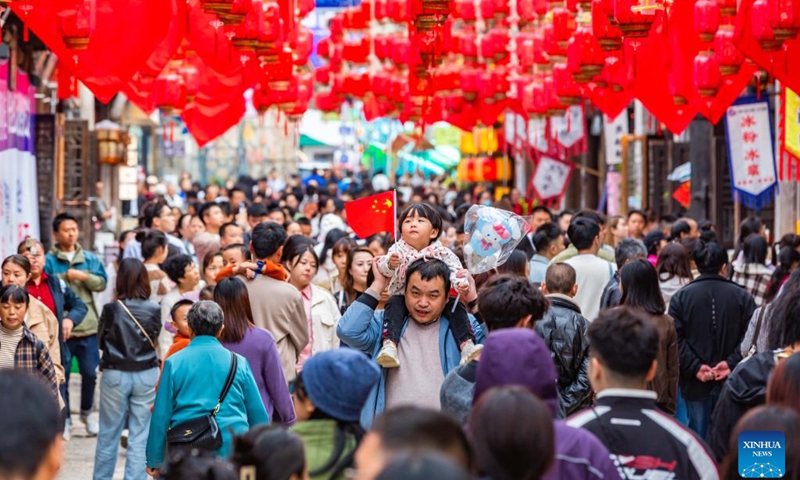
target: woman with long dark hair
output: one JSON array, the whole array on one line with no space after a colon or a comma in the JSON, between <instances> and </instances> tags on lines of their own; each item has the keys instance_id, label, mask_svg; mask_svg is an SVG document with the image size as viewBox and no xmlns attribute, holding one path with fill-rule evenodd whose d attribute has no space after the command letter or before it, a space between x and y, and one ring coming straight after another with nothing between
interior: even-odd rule
<instances>
[{"instance_id":1,"label":"woman with long dark hair","mask_svg":"<svg viewBox=\"0 0 800 480\"><path fill-rule=\"evenodd\" d=\"M766 265L766 261L769 248L767 241L763 236L756 234L751 234L744 240L741 261L732 265L733 273L731 280L741 286L754 297L757 307L763 304L774 269Z\"/></svg>"},{"instance_id":2,"label":"woman with long dark hair","mask_svg":"<svg viewBox=\"0 0 800 480\"><path fill-rule=\"evenodd\" d=\"M525 252L518 250L513 250L505 262L496 269L499 274L509 274L527 279L530 271L530 266L527 258Z\"/></svg>"},{"instance_id":3,"label":"woman with long dark hair","mask_svg":"<svg viewBox=\"0 0 800 480\"><path fill-rule=\"evenodd\" d=\"M127 258L120 263L116 287L116 301L108 304L103 308L98 327L98 344L102 354L100 369L103 373L100 380L99 429L94 468L94 480L113 478L121 434L127 420L129 432L125 473L125 480L145 479L146 475L142 467L145 461L145 449L151 417L150 408L155 400L155 389L159 374L159 364L155 343L162 327L160 307L151 300L151 289L145 264L134 258Z\"/></svg>"},{"instance_id":4,"label":"woman with long dark hair","mask_svg":"<svg viewBox=\"0 0 800 480\"><path fill-rule=\"evenodd\" d=\"M664 247L659 254L657 262L655 267L658 274L659 286L665 303L668 309L670 300L675 293L693 280L691 262L688 254L685 249L681 244L673 242Z\"/></svg>"},{"instance_id":5,"label":"woman with long dark hair","mask_svg":"<svg viewBox=\"0 0 800 480\"><path fill-rule=\"evenodd\" d=\"M373 258L374 258L372 251L365 247L359 247L353 249L348 253L344 279L342 289L336 297L337 304L342 315L353 302L368 288L372 271Z\"/></svg>"},{"instance_id":6,"label":"woman with long dark hair","mask_svg":"<svg viewBox=\"0 0 800 480\"><path fill-rule=\"evenodd\" d=\"M771 374L766 393L767 404L774 405L780 405L788 407L800 414L800 355L794 354L779 362Z\"/></svg>"},{"instance_id":7,"label":"woman with long dark hair","mask_svg":"<svg viewBox=\"0 0 800 480\"><path fill-rule=\"evenodd\" d=\"M753 233L764 237L765 227L760 218L751 216L740 222L739 231L740 232L735 244L735 252L734 250L732 265L736 265L743 260L742 252L744 247L745 239ZM729 279L733 272L732 269L729 273Z\"/></svg>"},{"instance_id":8,"label":"woman with long dark hair","mask_svg":"<svg viewBox=\"0 0 800 480\"><path fill-rule=\"evenodd\" d=\"M293 237L284 246L281 262L289 275L288 282L300 291L305 307L309 332L309 343L303 350L298 361L298 371L302 369L302 365L308 357L319 352L339 347L340 342L336 332L336 327L341 316L335 300L332 295L322 288L312 284L311 281L317 272L319 263L309 239L302 237Z\"/></svg>"},{"instance_id":9,"label":"woman with long dark hair","mask_svg":"<svg viewBox=\"0 0 800 480\"><path fill-rule=\"evenodd\" d=\"M772 274L764 299L764 304L767 304L775 298L783 285L789 277L792 272L800 265L800 252L793 247L783 246L777 256L778 264Z\"/></svg>"},{"instance_id":10,"label":"woman with long dark hair","mask_svg":"<svg viewBox=\"0 0 800 480\"><path fill-rule=\"evenodd\" d=\"M361 412L370 392L377 384L381 375L378 366L366 356L352 349L340 348L320 353L311 357L291 385L295 407L298 413L298 422L291 430L302 438L306 447L306 456L311 480L345 480L344 471L352 467L354 455L365 433L360 422Z\"/></svg>"},{"instance_id":11,"label":"woman with long dark hair","mask_svg":"<svg viewBox=\"0 0 800 480\"><path fill-rule=\"evenodd\" d=\"M174 283L170 280L165 272L161 270L160 265L164 263L168 255L168 241L166 235L162 232L155 230L142 230L136 234L136 239L141 245L141 249L150 284L151 294L150 299L159 304L166 294L175 287Z\"/></svg>"},{"instance_id":12,"label":"woman with long dark hair","mask_svg":"<svg viewBox=\"0 0 800 480\"><path fill-rule=\"evenodd\" d=\"M295 412L288 389L279 354L274 337L270 332L254 324L250 300L247 288L240 278L232 277L224 279L218 283L214 291L214 301L219 304L224 313L224 327L219 338L225 348L246 358L249 363L264 405L270 418L287 426L295 422Z\"/></svg>"},{"instance_id":13,"label":"woman with long dark hair","mask_svg":"<svg viewBox=\"0 0 800 480\"><path fill-rule=\"evenodd\" d=\"M343 231L338 229L332 229L326 234L324 243L315 247L315 251L318 255L320 263L320 267L318 272L314 279L314 283L325 286L330 285L338 276L339 272L334 261L332 249L337 242L348 235ZM331 291L333 294L333 286L331 286Z\"/></svg>"},{"instance_id":14,"label":"woman with long dark hair","mask_svg":"<svg viewBox=\"0 0 800 480\"><path fill-rule=\"evenodd\" d=\"M659 332L660 343L657 358L657 369L655 377L648 385L649 389L656 392L658 396L657 403L658 407L670 414L675 414L677 406L677 397L678 381L680 372L679 365L677 335L673 319L665 313L665 306L659 285L659 281L654 267L646 260L641 259L629 262L620 271L620 289L622 293L620 305L636 308L644 312Z\"/></svg>"}]
</instances>

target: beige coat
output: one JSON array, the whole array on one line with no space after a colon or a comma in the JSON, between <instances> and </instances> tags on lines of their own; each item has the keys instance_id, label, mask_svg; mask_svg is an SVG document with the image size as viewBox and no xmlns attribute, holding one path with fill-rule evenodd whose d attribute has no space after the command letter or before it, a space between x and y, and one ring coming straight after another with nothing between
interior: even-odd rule
<instances>
[{"instance_id":1,"label":"beige coat","mask_svg":"<svg viewBox=\"0 0 800 480\"><path fill-rule=\"evenodd\" d=\"M284 281L280 281L263 275L259 275L251 281L245 280L248 291L255 324L268 330L274 336L280 356L283 370L287 381L294 379L297 373L296 366L300 354L308 343L309 339L307 321L303 300L299 291L292 285Z\"/></svg>"},{"instance_id":2,"label":"beige coat","mask_svg":"<svg viewBox=\"0 0 800 480\"><path fill-rule=\"evenodd\" d=\"M59 335L59 327L58 320L49 308L41 301L31 296L29 304L27 316L25 322L32 333L46 345L55 367L57 379L59 384L63 383L65 379L65 373L64 368L61 364L61 359Z\"/></svg>"},{"instance_id":3,"label":"beige coat","mask_svg":"<svg viewBox=\"0 0 800 480\"><path fill-rule=\"evenodd\" d=\"M312 354L334 349L340 347L340 341L336 333L336 328L341 315L336 301L328 291L312 284L311 309L313 338L312 347Z\"/></svg>"}]
</instances>

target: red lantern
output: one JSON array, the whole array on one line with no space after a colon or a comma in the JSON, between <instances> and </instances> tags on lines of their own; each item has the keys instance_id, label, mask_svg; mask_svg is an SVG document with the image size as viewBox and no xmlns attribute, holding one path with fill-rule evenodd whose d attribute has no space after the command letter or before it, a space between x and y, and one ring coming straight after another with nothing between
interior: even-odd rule
<instances>
[{"instance_id":1,"label":"red lantern","mask_svg":"<svg viewBox=\"0 0 800 480\"><path fill-rule=\"evenodd\" d=\"M592 30L602 49L606 51L617 50L622 46L622 33L618 26L612 23L605 11L603 5L603 0L593 0L591 9L592 21Z\"/></svg>"},{"instance_id":2,"label":"red lantern","mask_svg":"<svg viewBox=\"0 0 800 480\"><path fill-rule=\"evenodd\" d=\"M459 44L460 52L463 55L465 62L472 64L477 63L478 53L478 48L476 35L471 32L463 32L459 35L460 41L457 43Z\"/></svg>"},{"instance_id":3,"label":"red lantern","mask_svg":"<svg viewBox=\"0 0 800 480\"><path fill-rule=\"evenodd\" d=\"M293 56L294 64L298 66L305 66L308 62L313 49L313 34L308 28L302 25L298 24L291 44L293 52Z\"/></svg>"},{"instance_id":4,"label":"red lantern","mask_svg":"<svg viewBox=\"0 0 800 480\"><path fill-rule=\"evenodd\" d=\"M590 26L582 25L575 32L568 44L568 64L569 68L573 73L573 77L578 84L584 84L588 83L601 72L605 65L605 56L597 39L594 37Z\"/></svg>"},{"instance_id":5,"label":"red lantern","mask_svg":"<svg viewBox=\"0 0 800 480\"><path fill-rule=\"evenodd\" d=\"M268 110L273 104L271 97L269 88L265 85L259 84L254 89L252 99L252 103L255 110L261 115L267 112Z\"/></svg>"},{"instance_id":6,"label":"red lantern","mask_svg":"<svg viewBox=\"0 0 800 480\"><path fill-rule=\"evenodd\" d=\"M387 9L387 13L390 20L395 23L405 23L410 19L408 0L388 0Z\"/></svg>"},{"instance_id":7,"label":"red lantern","mask_svg":"<svg viewBox=\"0 0 800 480\"><path fill-rule=\"evenodd\" d=\"M234 28L234 35L231 39L232 46L241 52L253 52L257 47L264 28L266 24L262 2L258 0L254 0L253 5L253 10L247 15L242 23Z\"/></svg>"},{"instance_id":8,"label":"red lantern","mask_svg":"<svg viewBox=\"0 0 800 480\"><path fill-rule=\"evenodd\" d=\"M252 0L233 0L230 4L229 10L216 12L220 20L226 25L232 26L240 24L252 10Z\"/></svg>"},{"instance_id":9,"label":"red lantern","mask_svg":"<svg viewBox=\"0 0 800 480\"><path fill-rule=\"evenodd\" d=\"M492 44L493 60L496 63L500 63L509 56L508 47L510 40L510 36L508 28L497 26L489 31L486 37L489 37Z\"/></svg>"},{"instance_id":10,"label":"red lantern","mask_svg":"<svg viewBox=\"0 0 800 480\"><path fill-rule=\"evenodd\" d=\"M566 105L561 103L558 97L554 80L552 75L545 75L543 79L544 93L545 97L547 100L547 115L552 116L563 115L567 109Z\"/></svg>"},{"instance_id":11,"label":"red lantern","mask_svg":"<svg viewBox=\"0 0 800 480\"><path fill-rule=\"evenodd\" d=\"M197 68L190 64L186 64L178 70L178 72L182 79L184 84L186 97L186 102L192 102L197 94L200 86L199 72Z\"/></svg>"},{"instance_id":12,"label":"red lantern","mask_svg":"<svg viewBox=\"0 0 800 480\"><path fill-rule=\"evenodd\" d=\"M695 3L694 10L694 17L695 29L703 42L712 42L720 24L720 7L716 0L699 0Z\"/></svg>"},{"instance_id":13,"label":"red lantern","mask_svg":"<svg viewBox=\"0 0 800 480\"><path fill-rule=\"evenodd\" d=\"M776 51L781 49L783 42L777 39L775 34L768 20L768 14L769 8L767 0L757 0L753 3L750 17L751 23L751 29L753 36L758 42L760 47L766 51Z\"/></svg>"},{"instance_id":14,"label":"red lantern","mask_svg":"<svg viewBox=\"0 0 800 480\"><path fill-rule=\"evenodd\" d=\"M545 89L544 84L544 77L540 76L539 78L536 78L531 86L531 91L533 106L532 116L537 117L541 117L547 114L547 112L549 105L549 100L548 93Z\"/></svg>"},{"instance_id":15,"label":"red lantern","mask_svg":"<svg viewBox=\"0 0 800 480\"><path fill-rule=\"evenodd\" d=\"M370 37L366 35L357 40L351 41L345 41L343 45L343 59L351 63L360 64L367 64L370 51Z\"/></svg>"},{"instance_id":16,"label":"red lantern","mask_svg":"<svg viewBox=\"0 0 800 480\"><path fill-rule=\"evenodd\" d=\"M184 106L185 102L185 93L182 80L180 76L176 74L167 74L157 77L155 84L155 103L156 107L161 109L166 115L171 115Z\"/></svg>"},{"instance_id":17,"label":"red lantern","mask_svg":"<svg viewBox=\"0 0 800 480\"><path fill-rule=\"evenodd\" d=\"M555 57L567 57L566 44L565 42L562 49L561 42L557 42L554 32L553 24L549 23L545 23L542 28L543 40L543 51L552 59Z\"/></svg>"},{"instance_id":18,"label":"red lantern","mask_svg":"<svg viewBox=\"0 0 800 480\"><path fill-rule=\"evenodd\" d=\"M256 46L256 53L262 61L268 62L275 61L279 53L282 48L284 39L283 21L280 15L280 8L278 4L274 2L269 2L264 5L264 22L262 25ZM329 54L324 58L329 58ZM327 40L323 40L320 45L325 41Z\"/></svg>"},{"instance_id":19,"label":"red lantern","mask_svg":"<svg viewBox=\"0 0 800 480\"><path fill-rule=\"evenodd\" d=\"M508 78L508 70L504 67L499 67L491 72L491 80L494 86L494 97L495 101L502 101L506 99L507 93L511 88Z\"/></svg>"},{"instance_id":20,"label":"red lantern","mask_svg":"<svg viewBox=\"0 0 800 480\"><path fill-rule=\"evenodd\" d=\"M773 30L777 40L795 39L800 31L800 0L767 0L768 10L768 21Z\"/></svg>"},{"instance_id":21,"label":"red lantern","mask_svg":"<svg viewBox=\"0 0 800 480\"><path fill-rule=\"evenodd\" d=\"M296 8L297 18L305 18L308 14L312 12L315 7L315 3L314 0L297 0Z\"/></svg>"},{"instance_id":22,"label":"red lantern","mask_svg":"<svg viewBox=\"0 0 800 480\"><path fill-rule=\"evenodd\" d=\"M491 4L492 6L493 17L498 20L507 17L510 13L510 7L509 0L493 0Z\"/></svg>"},{"instance_id":23,"label":"red lantern","mask_svg":"<svg viewBox=\"0 0 800 480\"><path fill-rule=\"evenodd\" d=\"M72 50L86 50L89 44L91 31L90 12L87 6L81 2L81 4L76 10L68 10L58 13L59 21L58 30L67 49Z\"/></svg>"},{"instance_id":24,"label":"red lantern","mask_svg":"<svg viewBox=\"0 0 800 480\"><path fill-rule=\"evenodd\" d=\"M732 16L736 14L737 10L737 0L717 0L720 8L720 14L724 16Z\"/></svg>"},{"instance_id":25,"label":"red lantern","mask_svg":"<svg viewBox=\"0 0 800 480\"><path fill-rule=\"evenodd\" d=\"M521 32L516 36L517 50L517 54L522 68L526 70L530 69L534 66L535 48L533 33L529 32Z\"/></svg>"},{"instance_id":26,"label":"red lantern","mask_svg":"<svg viewBox=\"0 0 800 480\"><path fill-rule=\"evenodd\" d=\"M540 18L545 16L549 10L550 6L548 0L534 0L534 11Z\"/></svg>"},{"instance_id":27,"label":"red lantern","mask_svg":"<svg viewBox=\"0 0 800 480\"><path fill-rule=\"evenodd\" d=\"M577 25L576 21L575 14L563 7L556 7L552 9L552 21L553 35L554 39L558 44L560 50L566 51L568 41L576 29Z\"/></svg>"},{"instance_id":28,"label":"red lantern","mask_svg":"<svg viewBox=\"0 0 800 480\"><path fill-rule=\"evenodd\" d=\"M517 5L517 11L520 18L519 21L519 26L524 27L531 23L533 23L536 19L534 0L518 0Z\"/></svg>"},{"instance_id":29,"label":"red lantern","mask_svg":"<svg viewBox=\"0 0 800 480\"><path fill-rule=\"evenodd\" d=\"M461 88L467 101L471 102L475 100L479 91L481 82L481 71L474 69L465 69L460 72L460 82Z\"/></svg>"},{"instance_id":30,"label":"red lantern","mask_svg":"<svg viewBox=\"0 0 800 480\"><path fill-rule=\"evenodd\" d=\"M648 35L651 27L656 18L655 11L662 8L653 0L618 0L613 0L614 10L614 16L624 37L629 38L642 38Z\"/></svg>"},{"instance_id":31,"label":"red lantern","mask_svg":"<svg viewBox=\"0 0 800 480\"><path fill-rule=\"evenodd\" d=\"M549 56L546 50L547 45L544 28L535 30L533 33L534 53L534 64L544 66L549 65Z\"/></svg>"},{"instance_id":32,"label":"red lantern","mask_svg":"<svg viewBox=\"0 0 800 480\"><path fill-rule=\"evenodd\" d=\"M722 79L719 66L716 61L711 51L700 52L695 58L694 63L694 79L700 96L705 98L714 97L722 83Z\"/></svg>"},{"instance_id":33,"label":"red lantern","mask_svg":"<svg viewBox=\"0 0 800 480\"><path fill-rule=\"evenodd\" d=\"M456 0L453 13L454 17L462 20L468 23L474 23L477 19L475 7L475 4L473 0Z\"/></svg>"},{"instance_id":34,"label":"red lantern","mask_svg":"<svg viewBox=\"0 0 800 480\"><path fill-rule=\"evenodd\" d=\"M581 93L578 85L573 78L572 74L565 63L561 62L557 62L553 65L552 76L552 80L557 98L559 102L564 105L576 105L581 103Z\"/></svg>"},{"instance_id":35,"label":"red lantern","mask_svg":"<svg viewBox=\"0 0 800 480\"><path fill-rule=\"evenodd\" d=\"M720 27L715 36L714 45L714 52L715 58L720 67L720 71L723 76L729 76L737 74L745 58L743 53L734 45L734 27L725 25Z\"/></svg>"}]
</instances>

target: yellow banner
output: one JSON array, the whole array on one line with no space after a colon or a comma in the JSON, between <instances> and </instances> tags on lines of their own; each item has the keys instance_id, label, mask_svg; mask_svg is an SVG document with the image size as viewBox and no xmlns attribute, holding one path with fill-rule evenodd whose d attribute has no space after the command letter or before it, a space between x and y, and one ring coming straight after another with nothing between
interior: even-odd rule
<instances>
[{"instance_id":1,"label":"yellow banner","mask_svg":"<svg viewBox=\"0 0 800 480\"><path fill-rule=\"evenodd\" d=\"M787 88L786 87L785 103L785 114L784 123L785 133L784 137L785 145L785 149L795 157L800 158L800 95Z\"/></svg>"}]
</instances>

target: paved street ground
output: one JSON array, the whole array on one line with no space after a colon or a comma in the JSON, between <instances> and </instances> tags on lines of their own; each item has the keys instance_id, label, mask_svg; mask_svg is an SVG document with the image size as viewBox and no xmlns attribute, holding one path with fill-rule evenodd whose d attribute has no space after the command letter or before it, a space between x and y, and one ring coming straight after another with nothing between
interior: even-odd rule
<instances>
[{"instance_id":1,"label":"paved street ground","mask_svg":"<svg viewBox=\"0 0 800 480\"><path fill-rule=\"evenodd\" d=\"M97 437L89 437L83 424L79 419L78 410L80 395L80 375L74 373L71 377L70 394L72 406L72 438L66 445L65 459L58 480L92 480L95 450L97 441ZM120 448L117 465L113 479L106 480L122 480L124 476L125 450ZM96 393L95 400L96 406L99 398Z\"/></svg>"}]
</instances>

